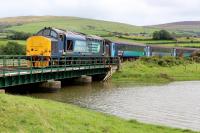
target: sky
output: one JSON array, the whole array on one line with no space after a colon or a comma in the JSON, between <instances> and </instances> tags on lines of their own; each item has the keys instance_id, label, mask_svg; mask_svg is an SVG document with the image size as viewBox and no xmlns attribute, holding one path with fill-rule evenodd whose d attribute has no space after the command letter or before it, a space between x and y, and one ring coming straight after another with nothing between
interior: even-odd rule
<instances>
[{"instance_id":1,"label":"sky","mask_svg":"<svg viewBox=\"0 0 200 133\"><path fill-rule=\"evenodd\" d=\"M126 23L139 26L144 25L151 25L171 22L182 21L200 21L200 0L0 0L0 18L6 17L23 16L35 15L40 16L46 15L63 16L74 16L79 17L96 19L112 21Z\"/></svg>"}]
</instances>

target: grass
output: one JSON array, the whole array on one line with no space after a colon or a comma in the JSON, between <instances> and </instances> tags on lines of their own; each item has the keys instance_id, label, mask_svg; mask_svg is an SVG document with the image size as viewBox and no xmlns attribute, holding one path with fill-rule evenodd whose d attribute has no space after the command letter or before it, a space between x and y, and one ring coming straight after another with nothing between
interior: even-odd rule
<instances>
[{"instance_id":1,"label":"grass","mask_svg":"<svg viewBox=\"0 0 200 133\"><path fill-rule=\"evenodd\" d=\"M40 19L38 19L32 22L21 22L21 25L18 26L12 25L8 30L20 31L32 33L36 33L39 30L44 27L55 27L64 29L69 30L81 32L85 33L90 34L102 35L107 34L110 32L130 33L138 33L146 31L150 31L150 29L148 28L146 29L142 27L125 24L121 23L113 22L98 20L89 19L74 17L52 17L54 16L46 18L47 17L40 17ZM27 18L30 19L32 18Z\"/></svg>"},{"instance_id":2,"label":"grass","mask_svg":"<svg viewBox=\"0 0 200 133\"><path fill-rule=\"evenodd\" d=\"M120 81L127 82L147 83L162 83L174 81L185 81L196 80L200 80L200 64L195 63L189 64L183 65L185 64L179 65L177 65L169 67L163 67L158 65L146 63L139 60L138 61L132 62L125 62L122 66L122 70L114 74L112 80L120 82Z\"/></svg>"},{"instance_id":3,"label":"grass","mask_svg":"<svg viewBox=\"0 0 200 133\"><path fill-rule=\"evenodd\" d=\"M49 132L47 133L53 132L52 133L56 132L63 133L69 132L70 133L182 133L180 132L188 133L192 133L192 131L188 130L174 129L166 127L160 126L156 126L148 124L143 124L133 120L128 121L117 117L92 111L87 109L77 107L72 105L46 100L42 100L25 97L19 96L15 96L0 94L0 126L1 132L8 133L16 132L31 133L44 133Z\"/></svg>"},{"instance_id":4,"label":"grass","mask_svg":"<svg viewBox=\"0 0 200 133\"><path fill-rule=\"evenodd\" d=\"M150 28L161 29L165 29L170 31L171 32L175 32L176 34L185 35L199 35L199 33L200 29L199 31L200 22L198 21L190 21L186 22L182 21L184 22L178 22L165 24L150 26Z\"/></svg>"},{"instance_id":5,"label":"grass","mask_svg":"<svg viewBox=\"0 0 200 133\"><path fill-rule=\"evenodd\" d=\"M4 39L0 39L0 47L1 45L5 45L9 42L8 41L16 42L22 45L25 45L26 41L24 40L12 40Z\"/></svg>"},{"instance_id":6,"label":"grass","mask_svg":"<svg viewBox=\"0 0 200 133\"><path fill-rule=\"evenodd\" d=\"M62 16L24 16L24 17L2 18L0 19L1 27L9 30L22 31L31 33L35 33L36 32L40 29L46 26L51 26L65 29L70 30L77 31L89 34L104 35L109 33L110 32L130 33L134 34L143 33L152 33L161 29L165 29L175 33L179 35L185 36L188 35L194 36L199 35L200 29L199 31L199 27L200 23L193 23L191 22L186 25L184 24L178 23L162 25L152 26L136 26L128 24L98 20L74 17ZM9 25L9 28L5 28L8 27Z\"/></svg>"}]
</instances>

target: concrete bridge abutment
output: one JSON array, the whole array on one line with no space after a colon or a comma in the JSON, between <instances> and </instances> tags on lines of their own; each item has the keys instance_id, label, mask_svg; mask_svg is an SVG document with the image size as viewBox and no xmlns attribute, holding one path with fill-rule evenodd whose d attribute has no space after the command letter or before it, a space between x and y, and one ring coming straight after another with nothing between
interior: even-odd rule
<instances>
[{"instance_id":1,"label":"concrete bridge abutment","mask_svg":"<svg viewBox=\"0 0 200 133\"><path fill-rule=\"evenodd\" d=\"M61 89L61 81L49 80L49 81L41 83L40 83L39 87L40 87L47 91L59 91L57 90Z\"/></svg>"}]
</instances>

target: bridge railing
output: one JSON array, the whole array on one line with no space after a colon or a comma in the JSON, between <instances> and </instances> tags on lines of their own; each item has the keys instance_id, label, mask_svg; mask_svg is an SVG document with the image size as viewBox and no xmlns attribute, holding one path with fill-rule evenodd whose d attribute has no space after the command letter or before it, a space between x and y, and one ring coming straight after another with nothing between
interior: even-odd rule
<instances>
[{"instance_id":1,"label":"bridge railing","mask_svg":"<svg viewBox=\"0 0 200 133\"><path fill-rule=\"evenodd\" d=\"M100 67L107 67L111 65L117 65L119 62L118 58L104 57L92 56L94 57L82 56L75 56L71 57L67 56L64 56L60 58L50 58L43 56L36 56L38 57L33 56L29 56L11 55L0 55L0 77L8 76L25 74L40 73L49 72L62 71L71 70L86 69L90 69Z\"/></svg>"}]
</instances>

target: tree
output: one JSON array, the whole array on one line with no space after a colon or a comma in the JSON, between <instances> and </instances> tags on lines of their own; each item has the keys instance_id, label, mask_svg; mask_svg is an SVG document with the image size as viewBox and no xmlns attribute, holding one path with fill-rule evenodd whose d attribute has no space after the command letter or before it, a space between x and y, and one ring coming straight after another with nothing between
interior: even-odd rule
<instances>
[{"instance_id":1,"label":"tree","mask_svg":"<svg viewBox=\"0 0 200 133\"><path fill-rule=\"evenodd\" d=\"M32 36L32 34L23 32L13 32L11 36L10 34L7 38L13 40L25 40L31 36Z\"/></svg>"},{"instance_id":2,"label":"tree","mask_svg":"<svg viewBox=\"0 0 200 133\"><path fill-rule=\"evenodd\" d=\"M164 30L159 30L161 31L155 31L153 34L153 39L156 40L171 40L175 39L168 31Z\"/></svg>"}]
</instances>

